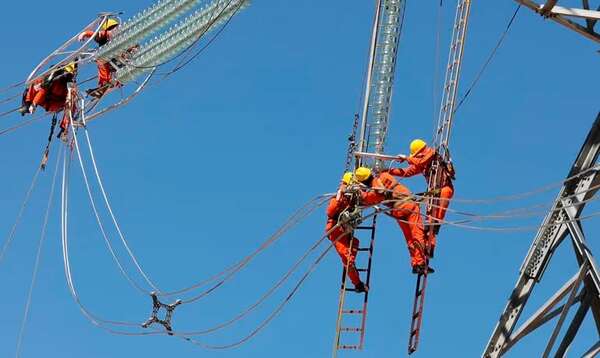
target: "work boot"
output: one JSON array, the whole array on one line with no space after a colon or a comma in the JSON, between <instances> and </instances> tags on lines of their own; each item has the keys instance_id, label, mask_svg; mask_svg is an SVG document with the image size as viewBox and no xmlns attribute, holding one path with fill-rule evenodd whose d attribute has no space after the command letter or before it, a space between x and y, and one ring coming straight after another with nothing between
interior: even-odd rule
<instances>
[{"instance_id":1,"label":"work boot","mask_svg":"<svg viewBox=\"0 0 600 358\"><path fill-rule=\"evenodd\" d=\"M363 282L359 282L359 283L355 285L355 292L360 293L364 293L368 292L369 289L367 285L366 286Z\"/></svg>"},{"instance_id":2,"label":"work boot","mask_svg":"<svg viewBox=\"0 0 600 358\"><path fill-rule=\"evenodd\" d=\"M424 274L425 272L426 267L427 269L427 274L430 274L435 272L435 270L431 267L427 266L423 264L424 265L419 265L413 266L412 271L413 274Z\"/></svg>"}]
</instances>

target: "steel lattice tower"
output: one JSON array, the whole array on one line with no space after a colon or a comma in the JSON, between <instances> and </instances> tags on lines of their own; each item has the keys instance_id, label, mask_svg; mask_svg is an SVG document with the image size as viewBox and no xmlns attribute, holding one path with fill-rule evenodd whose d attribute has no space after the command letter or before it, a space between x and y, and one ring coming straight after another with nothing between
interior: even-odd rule
<instances>
[{"instance_id":1,"label":"steel lattice tower","mask_svg":"<svg viewBox=\"0 0 600 358\"><path fill-rule=\"evenodd\" d=\"M600 188L600 173L597 161L600 154L600 113L599 113L559 193L551 210L544 219L521 268L519 277L506 306L483 353L483 358L494 358L502 356L517 344L523 338L558 316L556 324L540 356L545 357L565 357L588 312L591 311L599 338L600 336L600 272L593 255L586 243L585 236L581 222L581 214L587 202L592 199ZM542 280L544 272L551 263L552 255L569 236L578 265L578 269L571 278L542 305L536 312L517 328L517 323L536 285ZM583 9L568 8L556 6L558 0L549 0L542 6L530 0L515 0L519 3L596 42L600 42L600 35L594 30L600 15L600 6L591 11L590 0L582 0ZM600 341L597 341L582 357L591 358L600 353ZM555 346L567 319L571 319L556 349ZM569 317L570 309L578 304L575 314ZM584 19L584 24L576 23L577 18Z\"/></svg>"}]
</instances>

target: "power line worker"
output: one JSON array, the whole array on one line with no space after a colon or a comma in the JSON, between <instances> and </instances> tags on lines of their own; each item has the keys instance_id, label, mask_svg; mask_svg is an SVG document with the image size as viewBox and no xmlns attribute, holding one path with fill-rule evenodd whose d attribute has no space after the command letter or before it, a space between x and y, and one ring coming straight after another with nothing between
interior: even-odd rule
<instances>
[{"instance_id":1,"label":"power line worker","mask_svg":"<svg viewBox=\"0 0 600 358\"><path fill-rule=\"evenodd\" d=\"M423 273L427 267L430 274L435 271L427 266L425 252L426 245L422 219L419 205L408 188L398 182L393 176L386 172L383 172L375 176L369 168L363 167L358 167L355 172L355 179L366 186L368 189L361 192L361 204L368 205L376 205L383 202L387 206L391 208L390 216L394 217L403 232L411 259L411 265L413 269L413 273Z\"/></svg>"},{"instance_id":2,"label":"power line worker","mask_svg":"<svg viewBox=\"0 0 600 358\"><path fill-rule=\"evenodd\" d=\"M60 131L57 137L66 142L69 123L71 118L77 110L77 104L73 101L70 102L72 107L66 108L69 95L73 95L75 86L75 82L77 75L77 62L74 61L51 72L47 77L33 81L25 90L19 111L22 115L34 113L38 106L42 107L49 113L54 113L48 141L50 141L54 132L54 128L56 124L56 113L63 111L63 117L60 123ZM48 155L49 147L47 147L44 155L46 160ZM45 166L44 160L42 161L42 170Z\"/></svg>"},{"instance_id":3,"label":"power line worker","mask_svg":"<svg viewBox=\"0 0 600 358\"><path fill-rule=\"evenodd\" d=\"M433 234L438 235L440 227L439 223L443 221L446 215L447 209L454 194L453 180L455 179L455 172L452 163L444 161L442 157L434 148L427 146L426 142L421 139L415 139L410 144L410 155L406 159L409 165L407 168L393 168L388 171L392 175L400 177L411 177L420 174L424 176L428 183L432 182L430 177L434 174L432 165L436 161L439 163L440 175L436 184L436 188L429 188L429 190L433 190L439 193L439 199L434 201L435 206L432 210L431 215L434 223L437 221L438 225L432 225Z\"/></svg>"},{"instance_id":4,"label":"power line worker","mask_svg":"<svg viewBox=\"0 0 600 358\"><path fill-rule=\"evenodd\" d=\"M355 287L355 292L364 292L368 291L368 287L361 281L360 277L355 265L356 256L360 242L357 237L351 237L351 233L342 225L338 225L340 214L346 210L351 209L352 205L350 197L344 194L347 185L352 182L353 172L346 172L343 177L337 195L331 199L326 210L327 220L325 230L328 234L329 238L340 257L344 266L347 267L347 275Z\"/></svg>"},{"instance_id":5,"label":"power line worker","mask_svg":"<svg viewBox=\"0 0 600 358\"><path fill-rule=\"evenodd\" d=\"M112 87L112 75L115 70L111 64L111 60L98 59L96 62L98 70L98 87L95 89L91 89L86 92L95 97L101 97L108 89ZM114 18L107 18L100 27L100 29L94 38L94 41L101 47L108 43L112 39L114 32L118 27L120 25L118 19ZM95 31L88 29L78 36L79 41L84 41L93 36L94 36Z\"/></svg>"},{"instance_id":6,"label":"power line worker","mask_svg":"<svg viewBox=\"0 0 600 358\"><path fill-rule=\"evenodd\" d=\"M77 62L72 62L62 67L57 69L44 78L35 80L32 84L28 86L24 92L22 100L22 105L19 111L22 115L28 114L32 114L38 106L42 107L48 112L58 112L64 109L70 85L75 82L77 71Z\"/></svg>"}]
</instances>

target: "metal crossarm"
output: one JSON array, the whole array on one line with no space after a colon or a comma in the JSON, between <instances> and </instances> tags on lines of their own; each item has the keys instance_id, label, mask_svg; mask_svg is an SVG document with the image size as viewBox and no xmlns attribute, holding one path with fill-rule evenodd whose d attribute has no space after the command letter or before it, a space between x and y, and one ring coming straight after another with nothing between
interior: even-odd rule
<instances>
[{"instance_id":1,"label":"metal crossarm","mask_svg":"<svg viewBox=\"0 0 600 358\"><path fill-rule=\"evenodd\" d=\"M170 304L166 304L161 302L158 298L156 292L152 292L151 296L153 304L152 314L151 314L150 318L141 325L143 328L147 328L156 323L162 325L165 329L169 335L172 335L172 327L171 323L173 314L176 307L182 303L182 300L178 299L174 303ZM161 309L165 309L165 314L164 319L159 318L158 315Z\"/></svg>"},{"instance_id":2,"label":"metal crossarm","mask_svg":"<svg viewBox=\"0 0 600 358\"><path fill-rule=\"evenodd\" d=\"M369 291L357 293L359 300L354 299L348 300L346 296L347 292L356 292L356 290L347 286L347 267L345 266L342 271L342 277L340 291L336 329L336 333L334 342L333 357L336 358L339 350L362 350L364 346ZM365 272L365 285L370 288L370 281L376 229L376 216L374 216L369 226L357 226L352 234L353 235L360 231L366 231L369 235L369 247L358 248L357 253L357 261L362 252L367 254L366 267L356 269L361 273ZM353 344L346 344L349 335L358 336L357 343ZM356 308L357 305L363 305L360 308ZM345 326L350 323L353 326Z\"/></svg>"},{"instance_id":3,"label":"metal crossarm","mask_svg":"<svg viewBox=\"0 0 600 358\"><path fill-rule=\"evenodd\" d=\"M597 29L597 24L600 19L600 2L596 1L595 5L592 5L593 0L581 0L581 8L575 8L558 6L559 0L548 0L543 4L539 4L531 0L514 0L543 16L552 20L600 44L600 34ZM564 4L566 1L562 1Z\"/></svg>"},{"instance_id":4,"label":"metal crossarm","mask_svg":"<svg viewBox=\"0 0 600 358\"><path fill-rule=\"evenodd\" d=\"M585 236L579 220L587 201L595 195L600 185L600 177L597 165L597 160L600 153L600 112L577 158L551 210L544 220L523 263L517 283L486 347L482 357L487 358L501 357L527 335L558 316L557 324L544 350L539 352L544 358L552 354L556 357L564 357L577 333L588 311L592 312L598 334L600 337L600 274L593 255L585 241ZM534 287L542 280L544 272L551 262L552 255L568 235L570 237L579 268L578 272L569 280L528 319L518 329L516 326ZM580 304L556 349L554 348L570 308L576 304ZM584 357L591 357L598 352L598 345L594 345ZM566 298L566 302L557 307Z\"/></svg>"}]
</instances>

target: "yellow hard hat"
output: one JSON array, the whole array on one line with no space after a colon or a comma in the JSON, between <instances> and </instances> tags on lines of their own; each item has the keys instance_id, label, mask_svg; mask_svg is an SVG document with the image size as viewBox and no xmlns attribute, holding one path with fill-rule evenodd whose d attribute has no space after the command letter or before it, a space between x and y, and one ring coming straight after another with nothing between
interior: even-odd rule
<instances>
[{"instance_id":1,"label":"yellow hard hat","mask_svg":"<svg viewBox=\"0 0 600 358\"><path fill-rule=\"evenodd\" d=\"M342 180L342 182L345 184L350 184L353 178L353 173L351 172L347 172L343 175Z\"/></svg>"},{"instance_id":2,"label":"yellow hard hat","mask_svg":"<svg viewBox=\"0 0 600 358\"><path fill-rule=\"evenodd\" d=\"M362 182L363 182L370 178L372 173L371 169L370 169L366 167L360 167L356 169L354 175L357 181Z\"/></svg>"},{"instance_id":3,"label":"yellow hard hat","mask_svg":"<svg viewBox=\"0 0 600 358\"><path fill-rule=\"evenodd\" d=\"M420 139L414 139L410 144L410 155L413 156L420 152L422 150L426 147L426 143L424 140Z\"/></svg>"},{"instance_id":4,"label":"yellow hard hat","mask_svg":"<svg viewBox=\"0 0 600 358\"><path fill-rule=\"evenodd\" d=\"M119 21L117 19L113 18L109 18L102 24L101 29L105 31L106 31L110 30L119 25Z\"/></svg>"},{"instance_id":5,"label":"yellow hard hat","mask_svg":"<svg viewBox=\"0 0 600 358\"><path fill-rule=\"evenodd\" d=\"M74 74L76 70L77 65L76 62L71 62L64 66L64 71L71 74Z\"/></svg>"}]
</instances>

